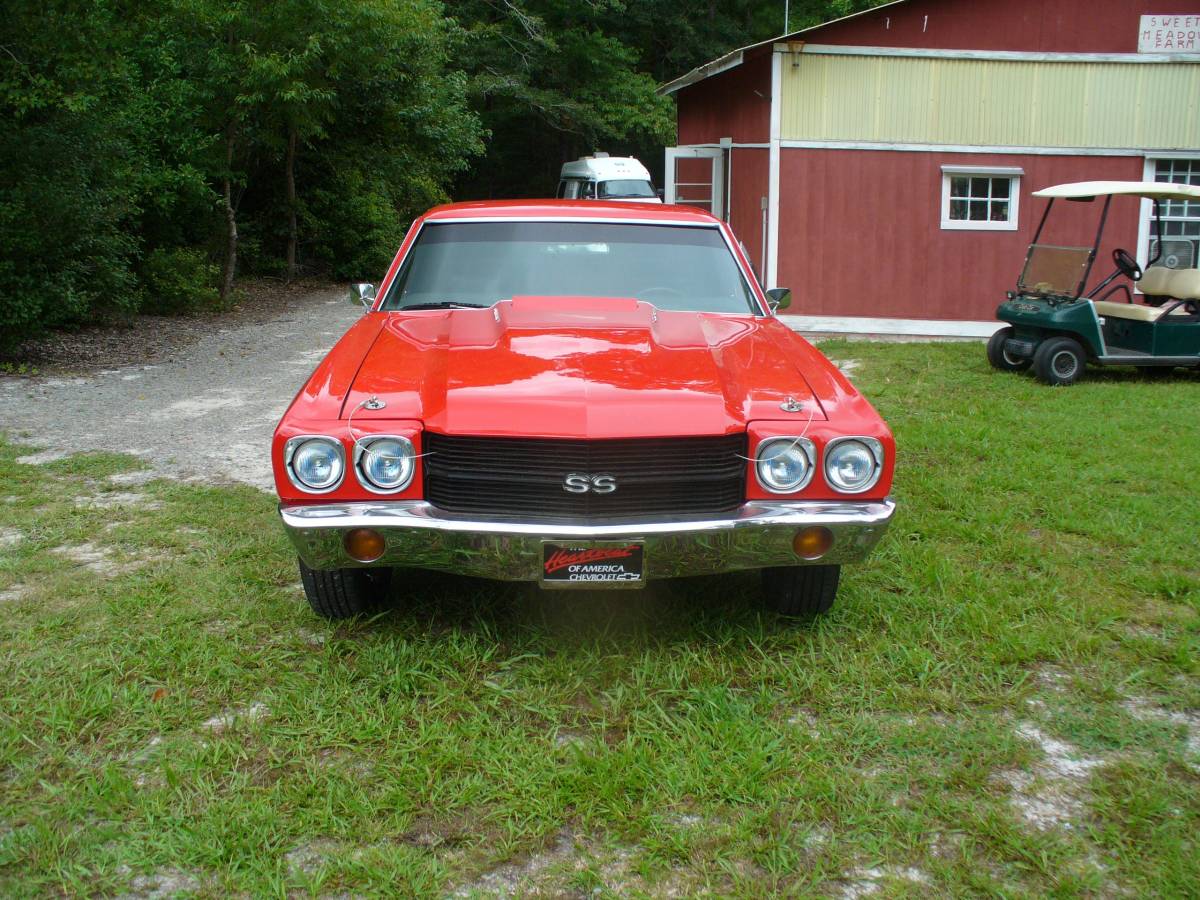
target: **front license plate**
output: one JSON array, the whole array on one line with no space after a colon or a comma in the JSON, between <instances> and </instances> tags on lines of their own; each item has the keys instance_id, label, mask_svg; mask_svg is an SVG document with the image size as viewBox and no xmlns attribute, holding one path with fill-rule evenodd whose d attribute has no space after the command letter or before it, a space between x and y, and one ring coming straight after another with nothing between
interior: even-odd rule
<instances>
[{"instance_id":1,"label":"front license plate","mask_svg":"<svg viewBox=\"0 0 1200 900\"><path fill-rule=\"evenodd\" d=\"M587 543L543 542L543 566L541 582L544 587L641 587L644 583L644 547L638 542Z\"/></svg>"}]
</instances>

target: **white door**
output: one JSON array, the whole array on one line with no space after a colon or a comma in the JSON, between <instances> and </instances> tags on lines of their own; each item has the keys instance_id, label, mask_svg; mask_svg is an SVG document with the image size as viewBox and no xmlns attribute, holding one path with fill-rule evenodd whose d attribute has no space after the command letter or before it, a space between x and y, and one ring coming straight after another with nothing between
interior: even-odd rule
<instances>
[{"instance_id":1,"label":"white door","mask_svg":"<svg viewBox=\"0 0 1200 900\"><path fill-rule=\"evenodd\" d=\"M721 147L666 147L664 199L666 204L691 205L700 208L719 218L727 220L728 212L726 208L725 152Z\"/></svg>"}]
</instances>

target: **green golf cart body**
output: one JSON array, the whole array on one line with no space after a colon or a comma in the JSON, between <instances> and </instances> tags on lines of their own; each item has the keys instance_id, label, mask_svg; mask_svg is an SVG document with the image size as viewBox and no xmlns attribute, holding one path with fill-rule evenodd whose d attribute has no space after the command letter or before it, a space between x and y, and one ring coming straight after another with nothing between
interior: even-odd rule
<instances>
[{"instance_id":1,"label":"green golf cart body","mask_svg":"<svg viewBox=\"0 0 1200 900\"><path fill-rule=\"evenodd\" d=\"M1020 372L1031 368L1039 379L1051 385L1071 385L1083 375L1087 364L1135 366L1147 373L1167 374L1177 367L1200 367L1200 270L1156 267L1162 254L1162 240L1144 272L1130 253L1120 249L1113 251L1114 271L1085 293L1114 195L1154 201L1155 235L1161 235L1161 202L1178 201L1200 203L1200 186L1168 183L1107 181L1064 184L1037 191L1034 195L1050 199L1026 256L1016 288L997 309L997 318L1006 323L988 342L988 361L997 369ZM1103 197L1099 223L1091 246L1058 246L1039 242L1056 199L1086 203ZM1144 303L1135 301L1132 285L1138 283Z\"/></svg>"}]
</instances>

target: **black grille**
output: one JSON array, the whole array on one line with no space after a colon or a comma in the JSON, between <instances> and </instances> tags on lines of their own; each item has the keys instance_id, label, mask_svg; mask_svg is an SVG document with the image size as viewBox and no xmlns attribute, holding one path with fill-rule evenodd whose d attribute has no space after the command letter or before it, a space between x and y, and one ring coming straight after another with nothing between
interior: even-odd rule
<instances>
[{"instance_id":1,"label":"black grille","mask_svg":"<svg viewBox=\"0 0 1200 900\"><path fill-rule=\"evenodd\" d=\"M435 506L448 511L529 518L574 520L678 514L697 515L730 512L745 500L746 434L711 437L587 440L462 437L426 432L423 437L425 497ZM571 493L563 489L566 475L575 474L614 476L617 487L612 493Z\"/></svg>"}]
</instances>

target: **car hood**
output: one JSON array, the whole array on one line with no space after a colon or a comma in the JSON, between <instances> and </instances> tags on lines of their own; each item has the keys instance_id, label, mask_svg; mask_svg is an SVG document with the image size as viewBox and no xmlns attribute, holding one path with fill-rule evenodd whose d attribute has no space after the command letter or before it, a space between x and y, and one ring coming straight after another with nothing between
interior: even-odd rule
<instances>
[{"instance_id":1,"label":"car hood","mask_svg":"<svg viewBox=\"0 0 1200 900\"><path fill-rule=\"evenodd\" d=\"M586 438L710 435L741 431L752 419L826 418L812 391L783 344L788 329L772 318L664 311L631 298L517 297L489 308L385 313L386 320L359 367L342 408L342 418L421 420L427 429L452 434ZM802 403L802 413L781 412L781 404L790 398ZM385 404L380 409L362 406L373 397Z\"/></svg>"}]
</instances>

